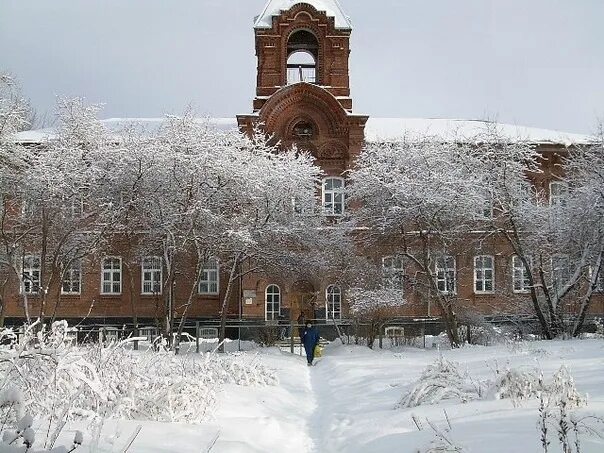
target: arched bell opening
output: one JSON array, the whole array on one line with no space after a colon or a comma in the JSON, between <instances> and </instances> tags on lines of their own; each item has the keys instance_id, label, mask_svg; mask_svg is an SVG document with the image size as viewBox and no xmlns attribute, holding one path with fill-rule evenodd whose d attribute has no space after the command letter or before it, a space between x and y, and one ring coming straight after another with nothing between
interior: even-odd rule
<instances>
[{"instance_id":1,"label":"arched bell opening","mask_svg":"<svg viewBox=\"0 0 604 453\"><path fill-rule=\"evenodd\" d=\"M317 72L318 64L319 44L317 39L314 34L306 30L300 30L293 33L288 40L287 51L287 84L291 84L300 82L319 83Z\"/></svg>"}]
</instances>

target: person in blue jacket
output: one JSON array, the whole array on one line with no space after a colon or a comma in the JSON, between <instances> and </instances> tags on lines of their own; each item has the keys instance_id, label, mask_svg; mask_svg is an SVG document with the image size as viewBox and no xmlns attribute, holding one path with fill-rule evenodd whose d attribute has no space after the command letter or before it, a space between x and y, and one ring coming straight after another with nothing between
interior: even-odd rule
<instances>
[{"instance_id":1,"label":"person in blue jacket","mask_svg":"<svg viewBox=\"0 0 604 453\"><path fill-rule=\"evenodd\" d=\"M314 359L314 351L316 346L319 342L319 333L317 328L313 326L310 322L307 322L306 327L302 333L301 340L304 345L308 362L308 366L311 366Z\"/></svg>"}]
</instances>

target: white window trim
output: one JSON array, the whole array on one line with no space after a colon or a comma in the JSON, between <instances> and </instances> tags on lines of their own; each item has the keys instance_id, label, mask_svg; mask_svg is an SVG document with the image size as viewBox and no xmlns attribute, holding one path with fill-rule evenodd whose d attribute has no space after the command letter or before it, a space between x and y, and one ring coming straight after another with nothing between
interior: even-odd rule
<instances>
[{"instance_id":1,"label":"white window trim","mask_svg":"<svg viewBox=\"0 0 604 453\"><path fill-rule=\"evenodd\" d=\"M20 286L20 290L26 294L35 295L40 293L41 285L41 259L40 255L24 255L23 257L21 275L21 281L24 282ZM29 280L30 289L26 291L26 282L24 276L27 270L29 276L31 276L33 272L37 271L38 275L37 280ZM29 260L35 260L37 259L40 266L36 267L29 266L27 268L24 263ZM37 281L38 287L38 291L32 291L34 281Z\"/></svg>"},{"instance_id":2,"label":"white window trim","mask_svg":"<svg viewBox=\"0 0 604 453\"><path fill-rule=\"evenodd\" d=\"M491 294L495 293L495 261L494 256L490 255L479 255L474 257L474 277L473 288L475 294ZM482 285L484 287L487 280L484 276L484 270L491 270L492 274L491 282L492 290L477 290L476 285L479 280L477 275L478 273L477 263L478 259L482 259L485 258L491 258L491 268L485 267L481 268L483 272Z\"/></svg>"},{"instance_id":3,"label":"white window trim","mask_svg":"<svg viewBox=\"0 0 604 453\"><path fill-rule=\"evenodd\" d=\"M382 287L386 289L394 289L402 291L404 290L404 271L403 258L399 255L390 255L382 257ZM386 285L388 280L392 281L392 278L388 279L386 274L389 273L391 278L397 274L401 275L400 276L400 285L395 287ZM400 267L386 266L385 264L387 260L400 260Z\"/></svg>"},{"instance_id":4,"label":"white window trim","mask_svg":"<svg viewBox=\"0 0 604 453\"><path fill-rule=\"evenodd\" d=\"M325 290L325 302L326 320L332 320L330 319L341 320L342 318L342 290L340 286L335 284L330 284L332 285L327 286ZM329 288L337 288L338 292L333 294L339 296L339 303L338 318L333 315L337 312L334 310L329 310ZM335 308L335 303L332 302L332 304Z\"/></svg>"},{"instance_id":5,"label":"white window trim","mask_svg":"<svg viewBox=\"0 0 604 453\"><path fill-rule=\"evenodd\" d=\"M145 296L154 295L161 295L163 288L163 261L162 257L158 256L144 256L141 260L141 295L147 295ZM144 276L145 272L145 260L159 260L159 269L154 268L146 271L151 272L153 276L155 271L159 270L159 291L155 292L156 291L145 292L145 280ZM151 288L154 288L154 281L152 276L151 283Z\"/></svg>"},{"instance_id":6,"label":"white window trim","mask_svg":"<svg viewBox=\"0 0 604 453\"><path fill-rule=\"evenodd\" d=\"M563 181L551 181L549 184L549 205L552 207L562 207L566 205L569 188L567 183ZM554 186L563 187L562 193L554 195Z\"/></svg>"},{"instance_id":7,"label":"white window trim","mask_svg":"<svg viewBox=\"0 0 604 453\"><path fill-rule=\"evenodd\" d=\"M341 177L334 176L324 177L322 183L322 209L324 214L328 216L339 217L343 216L346 212L345 199L345 179ZM329 192L332 196L331 208L329 211L326 207L326 194L328 193L326 189L327 181L330 180L339 180L343 186L339 189L330 189ZM335 203L333 200L336 194L342 194L342 200L341 204L342 206L341 213L335 213L334 210Z\"/></svg>"},{"instance_id":8,"label":"white window trim","mask_svg":"<svg viewBox=\"0 0 604 453\"><path fill-rule=\"evenodd\" d=\"M595 292L599 294L604 292L604 267L600 269L600 272L596 280L596 285L594 291Z\"/></svg>"},{"instance_id":9,"label":"white window trim","mask_svg":"<svg viewBox=\"0 0 604 453\"><path fill-rule=\"evenodd\" d=\"M477 219L482 220L492 220L494 217L494 201L493 190L489 185L484 191L485 197L476 212ZM488 215L485 215L487 203L488 203L489 209Z\"/></svg>"},{"instance_id":10,"label":"white window trim","mask_svg":"<svg viewBox=\"0 0 604 453\"><path fill-rule=\"evenodd\" d=\"M570 268L571 264L569 255L565 254L556 254L551 257L550 263L551 269L550 281L551 279L551 288L554 290L562 289L568 284L570 277ZM558 289L556 286L555 275L554 262L558 259L562 259L566 261L566 281L563 282L562 281Z\"/></svg>"},{"instance_id":11,"label":"white window trim","mask_svg":"<svg viewBox=\"0 0 604 453\"><path fill-rule=\"evenodd\" d=\"M453 258L453 268L444 268L444 275L445 289L447 285L447 275L449 270L453 269L453 291L445 290L439 290L440 293L446 295L457 295L457 272L456 268L457 264L456 261L456 257L452 255L445 255L437 258L435 264L435 275L437 288L438 288L439 278L438 280L439 264L439 260L445 259L445 266L449 258Z\"/></svg>"},{"instance_id":12,"label":"white window trim","mask_svg":"<svg viewBox=\"0 0 604 453\"><path fill-rule=\"evenodd\" d=\"M81 295L82 285L82 261L77 259L77 263L79 264L79 278L78 285L79 291L64 291L64 284L66 275L67 274L63 273L63 277L61 281L61 295ZM71 275L73 270L73 266L76 262L76 261L72 261L69 268L64 271L69 273L69 281L72 281Z\"/></svg>"},{"instance_id":13,"label":"white window trim","mask_svg":"<svg viewBox=\"0 0 604 453\"><path fill-rule=\"evenodd\" d=\"M513 293L518 294L526 294L530 292L530 288L525 287L524 282L525 284L525 275L527 271L521 258L517 255L512 255L512 287ZM516 280L516 269L520 270L520 280L522 289L517 289L515 284ZM515 266L516 259L520 265Z\"/></svg>"},{"instance_id":14,"label":"white window trim","mask_svg":"<svg viewBox=\"0 0 604 453\"><path fill-rule=\"evenodd\" d=\"M101 261L101 282L100 293L101 295L116 296L121 295L123 291L123 267L122 258L119 256L105 256ZM105 260L119 260L120 286L120 292L104 292L104 286L105 281L104 278L104 270L105 272L104 266ZM114 285L113 276L113 272L116 271L112 269L111 274L112 278L110 282L111 283L111 287L113 290L113 283Z\"/></svg>"},{"instance_id":15,"label":"white window trim","mask_svg":"<svg viewBox=\"0 0 604 453\"><path fill-rule=\"evenodd\" d=\"M279 285L271 283L272 284L267 285L265 289L264 305L265 311L265 321L269 321L277 320L281 316L282 302L282 291ZM272 312L273 318L269 320L268 313L269 315L268 308L268 302L267 298L269 293L268 294L268 289L275 286L278 290L279 299L278 308L278 313ZM276 293L271 293L274 294ZM274 301L273 304L274 306Z\"/></svg>"},{"instance_id":16,"label":"white window trim","mask_svg":"<svg viewBox=\"0 0 604 453\"><path fill-rule=\"evenodd\" d=\"M205 295L214 296L219 295L220 291L220 263L218 259L212 257L204 264L204 268L202 269L198 284L198 295ZM209 279L203 279L205 272L216 272L216 281L215 279L216 287L216 291L202 291L201 284L207 283L209 288L210 284L214 284L214 281ZM206 266L211 262L215 263L215 267L211 268Z\"/></svg>"}]
</instances>

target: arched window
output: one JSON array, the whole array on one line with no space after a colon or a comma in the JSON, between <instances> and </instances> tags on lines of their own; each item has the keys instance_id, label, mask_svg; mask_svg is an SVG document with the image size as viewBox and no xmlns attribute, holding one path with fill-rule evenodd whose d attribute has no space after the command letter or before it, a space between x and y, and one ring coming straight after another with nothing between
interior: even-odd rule
<instances>
[{"instance_id":1,"label":"arched window","mask_svg":"<svg viewBox=\"0 0 604 453\"><path fill-rule=\"evenodd\" d=\"M326 319L341 319L342 315L342 295L341 288L335 285L331 285L326 288Z\"/></svg>"},{"instance_id":2,"label":"arched window","mask_svg":"<svg viewBox=\"0 0 604 453\"><path fill-rule=\"evenodd\" d=\"M281 298L281 294L279 286L272 284L266 288L265 296L266 306L266 311L265 320L277 320L280 315Z\"/></svg>"},{"instance_id":3,"label":"arched window","mask_svg":"<svg viewBox=\"0 0 604 453\"><path fill-rule=\"evenodd\" d=\"M322 201L324 213L327 215L336 216L340 216L344 214L345 206L344 207L345 193L344 178L334 177L330 177L323 180Z\"/></svg>"},{"instance_id":4,"label":"arched window","mask_svg":"<svg viewBox=\"0 0 604 453\"><path fill-rule=\"evenodd\" d=\"M291 84L299 82L318 83L317 77L318 57L318 42L315 36L311 32L304 30L300 30L291 35L288 42L287 57L287 83Z\"/></svg>"}]
</instances>

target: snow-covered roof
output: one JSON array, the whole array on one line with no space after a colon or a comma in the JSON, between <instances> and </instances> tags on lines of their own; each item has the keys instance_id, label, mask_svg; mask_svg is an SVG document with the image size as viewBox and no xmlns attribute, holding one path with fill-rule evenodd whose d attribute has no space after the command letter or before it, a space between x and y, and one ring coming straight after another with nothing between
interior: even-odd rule
<instances>
[{"instance_id":1,"label":"snow-covered roof","mask_svg":"<svg viewBox=\"0 0 604 453\"><path fill-rule=\"evenodd\" d=\"M166 120L165 118L111 118L100 121L109 132L117 137L126 129L134 127L138 129L142 132L151 134L158 130L159 128ZM21 132L14 135L16 142L23 143L39 143L54 139L56 136L56 129L52 127ZM206 123L220 130L238 130L238 126L236 118L198 118L199 123Z\"/></svg>"},{"instance_id":2,"label":"snow-covered roof","mask_svg":"<svg viewBox=\"0 0 604 453\"><path fill-rule=\"evenodd\" d=\"M324 11L330 17L334 17L335 21L335 27L338 29L352 29L352 24L349 17L345 15L338 1L339 0L268 0L268 1L261 14L254 19L254 28L272 28L272 17L281 15L281 11L289 10L293 6L300 3L306 3L311 5L319 11Z\"/></svg>"},{"instance_id":3,"label":"snow-covered roof","mask_svg":"<svg viewBox=\"0 0 604 453\"><path fill-rule=\"evenodd\" d=\"M488 140L485 135L489 130L497 132L497 136L510 142L527 142L537 144L550 144L567 146L594 143L594 138L587 135L569 133L552 130L512 125L481 120L437 119L397 118L374 118L370 117L366 124L365 131L365 141L370 142L394 140L403 137L410 140L428 138L445 142L473 143Z\"/></svg>"},{"instance_id":4,"label":"snow-covered roof","mask_svg":"<svg viewBox=\"0 0 604 453\"><path fill-rule=\"evenodd\" d=\"M594 143L595 139L587 135L576 134L557 131L476 120L436 119L374 118L370 117L366 124L365 131L365 138L366 142L386 141L404 138L411 140L428 138L445 142L463 142L470 143L484 141L486 131L490 128L494 128L497 132L499 137L513 142L522 141L537 144L547 144L567 146ZM166 119L160 118L113 118L100 121L110 132L119 136L120 132L129 127L140 128L143 132L154 133ZM53 128L46 128L38 130L26 131L15 134L15 141L23 143L38 143L53 139L57 131ZM237 118L199 118L199 123L206 123L220 130L238 130Z\"/></svg>"}]
</instances>

